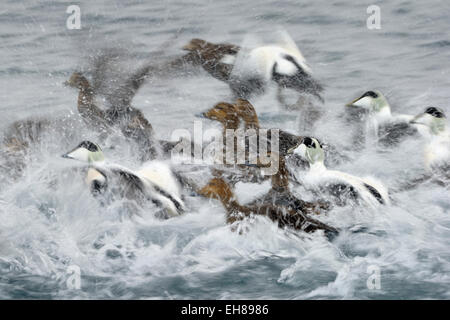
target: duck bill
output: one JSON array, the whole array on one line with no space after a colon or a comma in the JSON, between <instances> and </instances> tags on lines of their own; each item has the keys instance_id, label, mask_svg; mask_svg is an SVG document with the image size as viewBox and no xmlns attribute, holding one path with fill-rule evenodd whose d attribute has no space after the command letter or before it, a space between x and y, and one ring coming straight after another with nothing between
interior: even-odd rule
<instances>
[{"instance_id":1,"label":"duck bill","mask_svg":"<svg viewBox=\"0 0 450 320\"><path fill-rule=\"evenodd\" d=\"M292 147L287 150L286 154L289 155L293 155L295 150L297 149L300 144L297 145Z\"/></svg>"},{"instance_id":2,"label":"duck bill","mask_svg":"<svg viewBox=\"0 0 450 320\"><path fill-rule=\"evenodd\" d=\"M359 97L346 104L347 107L359 107L364 108L366 109L370 107L370 104L371 102L368 96L363 95Z\"/></svg>"},{"instance_id":3,"label":"duck bill","mask_svg":"<svg viewBox=\"0 0 450 320\"><path fill-rule=\"evenodd\" d=\"M361 97L359 97L355 99L345 105L347 107L358 107L354 105L355 103L361 99Z\"/></svg>"},{"instance_id":4,"label":"duck bill","mask_svg":"<svg viewBox=\"0 0 450 320\"><path fill-rule=\"evenodd\" d=\"M194 49L192 45L192 44L189 43L189 44L184 45L182 48L182 50L188 51L192 51Z\"/></svg>"},{"instance_id":5,"label":"duck bill","mask_svg":"<svg viewBox=\"0 0 450 320\"><path fill-rule=\"evenodd\" d=\"M199 112L201 113L197 113L196 112L195 117L205 119L207 119L206 114L205 112Z\"/></svg>"},{"instance_id":6,"label":"duck bill","mask_svg":"<svg viewBox=\"0 0 450 320\"><path fill-rule=\"evenodd\" d=\"M63 158L77 160L85 162L88 162L89 160L89 151L83 148L75 148L75 149L67 153L62 155Z\"/></svg>"},{"instance_id":7,"label":"duck bill","mask_svg":"<svg viewBox=\"0 0 450 320\"><path fill-rule=\"evenodd\" d=\"M420 114L416 116L411 120L408 122L411 124L422 125L426 125L425 124L422 120L423 120L424 114Z\"/></svg>"}]
</instances>

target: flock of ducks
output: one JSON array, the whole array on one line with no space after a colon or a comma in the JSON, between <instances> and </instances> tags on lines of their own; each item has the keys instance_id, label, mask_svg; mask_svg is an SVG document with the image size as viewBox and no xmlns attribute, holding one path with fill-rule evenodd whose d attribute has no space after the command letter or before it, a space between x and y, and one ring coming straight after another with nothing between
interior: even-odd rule
<instances>
[{"instance_id":1,"label":"flock of ducks","mask_svg":"<svg viewBox=\"0 0 450 320\"><path fill-rule=\"evenodd\" d=\"M322 102L323 86L313 78L311 69L292 39L284 35L282 44L272 44L249 49L230 44L215 44L199 39L193 39L182 48L188 53L162 66L145 66L129 77L106 100L109 105L105 108L98 107L94 102L99 90L95 78L92 84L81 72L74 72L65 84L78 90L78 112L88 127L104 136L118 131L127 139L133 140L139 147L142 166L134 170L107 161L100 146L95 142L84 141L62 157L86 162L86 183L94 197L104 201L111 192L116 197L131 199L139 205L149 201L158 206L167 218L181 215L188 210L183 193L189 190L193 195L220 200L226 212L226 221L235 231L241 221L257 215L265 216L276 223L279 227L310 232L321 230L327 237L336 235L339 230L319 221L316 217L336 206L363 205L375 208L392 203L388 190L380 181L373 178L360 177L344 172L327 169L327 158L340 157L335 148L311 136L301 136L278 129L277 141L278 149L272 148L273 138L270 130L266 140L259 135L257 145L267 144L268 155L275 160L278 168L275 174L268 176L264 174L267 165L258 160L256 164L248 163L242 164L208 165L213 178L198 185L174 170L170 164L171 152L179 142L158 140L150 123L139 109L131 106L131 102L138 89L153 73L166 68L176 69L187 65L202 68L213 77L228 84L233 95L233 103L221 102L197 116L221 123L224 137L226 130L252 130L258 134L262 129L255 109L249 101L253 96L263 94L269 86L277 86L279 103L284 104L281 92L285 89L294 89L300 95L310 95ZM444 111L435 107L427 107L423 113L415 116L394 114L387 100L381 92L372 89L345 106L349 124L363 128L355 139L354 147L359 142L369 139L386 147L391 147L410 137L422 136L427 142L424 148L424 167L428 172L427 177L416 181L421 184L427 181L436 182L448 187L450 159L450 136ZM43 129L29 121L14 123L4 140L4 148L11 153L26 149L32 140L23 136L29 136L34 139ZM246 204L239 203L233 189L237 182L260 184L270 178L271 187L267 193ZM300 186L307 189L316 196L316 201L306 201L298 197L291 189ZM103 56L95 67L97 71L105 65L109 58ZM249 140L245 140L245 149L249 151ZM360 143L358 151L364 147Z\"/></svg>"}]
</instances>

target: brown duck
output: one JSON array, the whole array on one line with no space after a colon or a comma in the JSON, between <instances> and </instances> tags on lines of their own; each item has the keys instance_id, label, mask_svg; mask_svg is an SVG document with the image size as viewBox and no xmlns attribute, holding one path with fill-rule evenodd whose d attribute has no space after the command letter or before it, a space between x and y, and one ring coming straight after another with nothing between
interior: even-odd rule
<instances>
[{"instance_id":1,"label":"brown duck","mask_svg":"<svg viewBox=\"0 0 450 320\"><path fill-rule=\"evenodd\" d=\"M181 59L194 65L203 67L204 70L217 79L226 82L229 80L235 58L241 47L227 43L217 44L211 43L201 39L192 39L189 43L184 46L183 50L190 51Z\"/></svg>"},{"instance_id":2,"label":"brown duck","mask_svg":"<svg viewBox=\"0 0 450 320\"><path fill-rule=\"evenodd\" d=\"M242 206L238 203L233 192L227 183L222 178L213 178L208 184L198 191L199 194L206 197L220 200L227 212L226 219L228 224L243 220L253 215L262 215L267 217L278 224L280 228L288 227L297 230L301 230L307 232L313 232L317 230L323 230L329 236L337 234L338 230L321 222L307 216L300 211L296 211L289 207L281 205L276 205L266 202L255 205Z\"/></svg>"},{"instance_id":3,"label":"brown duck","mask_svg":"<svg viewBox=\"0 0 450 320\"><path fill-rule=\"evenodd\" d=\"M65 84L72 87L79 89L78 103L77 107L80 114L86 123L95 130L103 132L108 132L113 125L118 125L125 136L136 141L143 152L143 160L154 159L158 153L153 140L153 129L151 125L140 110L134 107L121 105L118 107L112 107L104 110L95 105L95 93L94 89L86 78L81 73L75 72ZM129 98L124 98L124 101Z\"/></svg>"}]
</instances>

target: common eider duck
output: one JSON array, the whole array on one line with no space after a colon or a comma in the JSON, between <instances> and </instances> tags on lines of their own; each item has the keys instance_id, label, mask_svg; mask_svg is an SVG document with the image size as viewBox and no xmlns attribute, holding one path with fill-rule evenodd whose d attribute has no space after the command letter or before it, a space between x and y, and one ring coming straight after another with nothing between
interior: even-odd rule
<instances>
[{"instance_id":1,"label":"common eider duck","mask_svg":"<svg viewBox=\"0 0 450 320\"><path fill-rule=\"evenodd\" d=\"M164 162L156 161L151 161L146 163L138 170L134 171L119 165L106 163L104 155L99 145L88 141L84 141L71 151L63 155L64 158L79 160L88 164L88 170L86 178L86 184L90 187L91 191L94 195L102 194L108 188L112 181L117 182L112 187L120 187L121 191L121 196L134 200L141 201L150 200L166 210L168 216L177 216L181 214L185 211L185 205L182 199L180 187L171 170Z\"/></svg>"},{"instance_id":2,"label":"common eider duck","mask_svg":"<svg viewBox=\"0 0 450 320\"><path fill-rule=\"evenodd\" d=\"M418 125L421 133L425 135L427 143L424 149L425 166L427 170L447 175L450 179L450 131L448 130L447 119L442 109L434 107L428 107L424 112L418 115L411 120L411 123Z\"/></svg>"},{"instance_id":3,"label":"common eider duck","mask_svg":"<svg viewBox=\"0 0 450 320\"><path fill-rule=\"evenodd\" d=\"M250 206L244 206L238 203L232 190L228 184L221 178L213 178L209 183L198 191L199 194L206 197L220 200L226 211L226 220L228 224L233 224L255 215L260 215L265 216L277 223L280 228L286 227L307 232L313 232L319 230L323 230L327 236L333 236L337 234L338 230L319 221L311 218L307 216L300 211L296 211L287 206L279 204L275 205L271 203L262 203Z\"/></svg>"},{"instance_id":4,"label":"common eider duck","mask_svg":"<svg viewBox=\"0 0 450 320\"><path fill-rule=\"evenodd\" d=\"M145 160L153 159L158 155L158 151L155 145L153 128L140 109L134 107L121 105L118 107L111 107L105 110L99 108L94 102L95 94L94 90L87 79L80 73L74 72L70 78L65 84L80 90L78 100L78 110L80 114L85 121L92 129L103 132L109 132L111 127L117 125L125 136L137 142L138 146L142 151L142 159Z\"/></svg>"},{"instance_id":5,"label":"common eider duck","mask_svg":"<svg viewBox=\"0 0 450 320\"><path fill-rule=\"evenodd\" d=\"M249 153L248 145L245 134L243 124L239 117L235 105L224 102L218 102L215 106L208 110L197 115L199 117L219 122L222 128L222 132L220 137L223 141L217 141L218 136L204 148L204 156L208 157L205 162L214 164L215 168L216 176L226 176L230 182L235 183L240 181L255 182L261 182L268 178L261 175L260 169L250 167L245 164L248 159ZM229 132L233 133L233 147L231 150L229 144L227 147L227 137L230 138ZM244 159L238 159L238 148L242 148L245 152L243 155ZM238 130L242 130L242 139L237 137L239 137ZM237 160L243 160L242 163ZM212 153L207 151L213 151L213 155Z\"/></svg>"},{"instance_id":6,"label":"common eider duck","mask_svg":"<svg viewBox=\"0 0 450 320\"><path fill-rule=\"evenodd\" d=\"M218 103L211 109L201 114L202 117L218 121L222 124L223 134L225 136L227 130L242 130L248 134L256 134L257 138L257 151L259 148L260 138L265 138L267 144L266 149L267 151L271 151L272 130L277 130L278 134L278 142L279 150L272 150L275 152L285 152L300 142L301 137L283 130L274 128L268 129L266 135L263 137L260 136L262 129L259 124L259 121L255 110L252 104L247 100L238 98L234 104L223 102ZM248 152L248 139L247 141L246 148Z\"/></svg>"},{"instance_id":7,"label":"common eider duck","mask_svg":"<svg viewBox=\"0 0 450 320\"><path fill-rule=\"evenodd\" d=\"M234 105L241 120L244 121L244 126L245 130L253 129L258 132L261 129L256 111L252 104L248 100L238 99ZM274 129L279 131L279 151L275 150L273 151L286 155L289 150L301 143L302 137L280 129ZM334 146L327 143L323 143L323 147L326 155L325 164L328 165L339 163L349 159ZM305 160L298 157L295 159L288 159L295 162L295 166L299 168L307 168L310 164ZM267 139L270 145L271 138L271 133L273 129L268 129L267 134ZM270 151L270 146L268 148Z\"/></svg>"},{"instance_id":8,"label":"common eider duck","mask_svg":"<svg viewBox=\"0 0 450 320\"><path fill-rule=\"evenodd\" d=\"M304 57L292 39L286 32L278 33L278 43L272 43L267 45L259 46L246 50L242 49L237 56L230 78L230 87L237 98L249 99L252 95L265 92L270 83L276 84L278 88L278 98L282 104L281 89L292 89L300 93L313 95L321 101L323 101L321 94L323 87L317 80L313 78L311 69L306 62Z\"/></svg>"},{"instance_id":9,"label":"common eider duck","mask_svg":"<svg viewBox=\"0 0 450 320\"><path fill-rule=\"evenodd\" d=\"M237 136L233 136L234 142L234 149L230 151L236 156L238 143L246 143L242 147L244 150L245 163L253 161L257 159L259 153L268 151L276 153L280 152L284 152L301 142L301 137L295 135L282 130L277 129L278 140L275 144L272 140L273 129L268 130L262 137L256 113L250 103L246 100L238 99L235 104L223 102L218 103L211 109L203 113L202 116L209 119L219 121L222 125L223 130L222 137L226 136L228 130L242 130L244 140L238 139ZM253 170L243 163L239 163L239 169L246 171L250 171L246 176L253 176L255 182L265 180L257 170ZM225 141L223 141L225 151L227 147ZM277 149L275 151L275 145L277 145Z\"/></svg>"},{"instance_id":10,"label":"common eider duck","mask_svg":"<svg viewBox=\"0 0 450 320\"><path fill-rule=\"evenodd\" d=\"M16 121L11 124L6 128L2 141L0 149L0 171L4 177L8 177L15 180L21 176L28 162L27 156L30 155L30 147L39 145L44 139L45 133L49 132L52 127L52 122L48 119L25 119Z\"/></svg>"},{"instance_id":11,"label":"common eider duck","mask_svg":"<svg viewBox=\"0 0 450 320\"><path fill-rule=\"evenodd\" d=\"M293 180L291 174L288 169L286 163L285 154L277 154L276 158L278 170L275 173L271 175L271 187L268 193L250 202L250 205L256 205L262 203L272 203L275 205L280 205L288 207L293 210L302 212L305 214L319 214L330 209L330 204L321 200L313 202L310 202L302 200L297 197L291 192L289 184ZM257 163L256 166L263 169L268 165Z\"/></svg>"},{"instance_id":12,"label":"common eider duck","mask_svg":"<svg viewBox=\"0 0 450 320\"><path fill-rule=\"evenodd\" d=\"M300 145L289 152L300 155L310 163L310 168L306 174L302 177L301 182L307 187L320 193L327 193L333 197L337 205L345 205L350 202L357 202L361 199L363 202L372 206L388 204L390 203L388 192L382 184L372 179L366 178L362 178L339 171L332 170L328 170L324 164L324 152L318 140L310 137L305 137Z\"/></svg>"},{"instance_id":13,"label":"common eider duck","mask_svg":"<svg viewBox=\"0 0 450 320\"><path fill-rule=\"evenodd\" d=\"M214 77L229 84L231 90L236 98L249 99L252 95L264 93L268 85L273 81L278 87L278 98L280 103L284 104L281 94L281 89L287 88L312 95L323 101L321 94L323 86L313 78L311 70L300 51L292 40L286 33L281 36L283 43L257 47L245 53L239 46L231 44L215 44L199 39L193 39L182 49L190 51L183 59L195 65L201 66Z\"/></svg>"},{"instance_id":14,"label":"common eider duck","mask_svg":"<svg viewBox=\"0 0 450 320\"><path fill-rule=\"evenodd\" d=\"M228 82L236 57L241 47L231 44L224 43L218 44L211 43L201 39L192 39L189 43L182 47L183 50L190 51L183 58L184 60L193 64L194 65L203 67L203 69L215 78L219 80Z\"/></svg>"},{"instance_id":15,"label":"common eider duck","mask_svg":"<svg viewBox=\"0 0 450 320\"><path fill-rule=\"evenodd\" d=\"M79 91L77 107L79 113L85 122L92 128L99 130L106 130L111 124L112 126L112 122L106 115L106 113L95 104L95 95L94 90L87 79L80 72L75 72L70 76L69 80L64 83L66 85L78 89Z\"/></svg>"},{"instance_id":16,"label":"common eider duck","mask_svg":"<svg viewBox=\"0 0 450 320\"><path fill-rule=\"evenodd\" d=\"M375 138L378 142L387 147L392 146L400 142L405 138L413 135L417 133L417 128L413 125L410 122L414 116L402 114L394 114L391 112L391 108L385 96L379 90L372 90L366 92L362 95L346 105L352 120L358 117L364 119L365 128L361 130L366 134L368 133ZM362 138L358 133L358 139Z\"/></svg>"}]
</instances>

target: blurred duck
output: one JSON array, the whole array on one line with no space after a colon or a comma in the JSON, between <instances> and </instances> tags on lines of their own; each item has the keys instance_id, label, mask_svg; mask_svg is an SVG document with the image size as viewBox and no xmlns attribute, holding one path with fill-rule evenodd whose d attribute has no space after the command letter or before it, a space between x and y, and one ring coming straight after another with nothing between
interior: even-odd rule
<instances>
[{"instance_id":1,"label":"blurred duck","mask_svg":"<svg viewBox=\"0 0 450 320\"><path fill-rule=\"evenodd\" d=\"M45 136L45 133L49 133L52 128L52 122L48 119L26 119L22 120L16 121L7 127L2 140L0 151L0 171L4 176L15 180L21 176L29 162L27 155L29 155L29 150L31 146L39 146ZM59 122L63 122L61 118Z\"/></svg>"},{"instance_id":2,"label":"blurred duck","mask_svg":"<svg viewBox=\"0 0 450 320\"><path fill-rule=\"evenodd\" d=\"M427 170L434 172L444 173L450 177L450 132L447 125L447 119L442 109L434 107L428 107L424 112L418 115L411 120L411 123L419 126L419 131L425 136L428 141L425 147L424 151L425 165Z\"/></svg>"},{"instance_id":3,"label":"blurred duck","mask_svg":"<svg viewBox=\"0 0 450 320\"><path fill-rule=\"evenodd\" d=\"M104 133L110 131L112 126L118 125L125 136L136 141L141 149L143 160L154 159L158 154L153 137L154 133L151 125L140 110L130 106L126 107L123 104L118 107L110 108L104 110L95 105L95 93L94 89L86 78L80 73L74 72L65 84L71 87L79 89L78 103L77 107L80 114L86 123L93 129ZM122 103L130 98L123 99Z\"/></svg>"},{"instance_id":4,"label":"blurred duck","mask_svg":"<svg viewBox=\"0 0 450 320\"><path fill-rule=\"evenodd\" d=\"M258 117L252 104L247 100L241 99L237 99L234 104L223 102L218 103L211 109L201 114L202 117L212 120L219 121L222 125L224 137L227 129L236 130L240 129L245 131L249 134L257 134L257 139L258 149L259 151L260 136L260 132L262 128L260 128ZM279 151L283 153L300 142L301 137L280 129L268 129L267 131L266 140L267 146L266 150L271 150L272 130L278 130L278 144L279 150L273 150L275 153ZM248 150L248 139L247 141L246 149ZM249 130L254 130L254 132L248 131Z\"/></svg>"},{"instance_id":5,"label":"blurred duck","mask_svg":"<svg viewBox=\"0 0 450 320\"><path fill-rule=\"evenodd\" d=\"M241 51L238 55L230 77L230 85L232 90L236 97L248 99L255 94L260 94L265 92L268 86L272 83L276 84L278 88L278 97L281 103L284 103L281 94L281 89L293 89L300 93L304 93L312 95L323 101L323 97L319 94L323 91L323 86L313 78L311 69L306 62L306 60L290 36L285 31L278 34L278 43L275 43L254 48L246 52Z\"/></svg>"},{"instance_id":6,"label":"blurred duck","mask_svg":"<svg viewBox=\"0 0 450 320\"><path fill-rule=\"evenodd\" d=\"M234 105L237 111L238 116L244 123L245 130L254 129L259 133L260 127L258 117L255 109L251 103L248 100L238 99ZM301 143L303 137L278 129L279 135L279 153L282 155L286 155L289 150ZM345 155L340 152L337 148L329 144L323 144L326 157L325 162L326 165L334 165L348 159ZM301 168L309 168L309 163L305 160L299 157L295 159L295 166ZM270 150L271 133L273 129L269 129L267 132L267 139L269 142L268 150Z\"/></svg>"},{"instance_id":7,"label":"blurred duck","mask_svg":"<svg viewBox=\"0 0 450 320\"><path fill-rule=\"evenodd\" d=\"M416 127L409 122L414 118L410 115L398 114L392 114L390 106L387 100L381 92L377 90L372 91L368 91L361 96L346 105L348 107L347 111L354 116L356 116L365 119L366 126L365 131L372 132L377 141L386 146L391 146L400 142L408 136L414 135L417 131ZM365 114L361 117L361 110Z\"/></svg>"},{"instance_id":8,"label":"blurred duck","mask_svg":"<svg viewBox=\"0 0 450 320\"><path fill-rule=\"evenodd\" d=\"M349 201L356 201L361 200L365 203L374 206L381 204L389 204L390 202L386 188L376 181L368 178L362 178L338 171L328 170L324 164L324 152L318 140L314 138L305 137L300 145L296 148L290 151L301 156L310 163L310 168L302 180L305 185L321 193L329 193L335 200L336 204L341 205L345 205Z\"/></svg>"},{"instance_id":9,"label":"blurred duck","mask_svg":"<svg viewBox=\"0 0 450 320\"><path fill-rule=\"evenodd\" d=\"M211 109L203 113L202 116L208 119L219 121L222 125L222 137L226 137L227 130L235 130L233 132L240 130L245 134L245 145L243 146L245 153L245 162L249 162L252 157L256 160L260 151L263 153L272 149L272 130L268 130L266 134L261 137L259 123L254 108L247 100L237 99L235 104L223 102L218 103ZM278 129L278 150L273 150L274 154L280 152L284 152L296 145L301 141L301 137L295 135ZM239 174L231 181L237 181L248 180L256 182L261 182L268 177L263 177L259 171L249 167L243 163L238 165L241 171L246 172L243 176ZM231 153L236 156L238 152L238 143L244 143L234 135L234 148ZM265 149L261 150L261 140L265 141ZM228 152L225 139L223 142L224 148ZM254 130L252 132L246 130ZM237 157L233 160L237 161Z\"/></svg>"},{"instance_id":10,"label":"blurred duck","mask_svg":"<svg viewBox=\"0 0 450 320\"><path fill-rule=\"evenodd\" d=\"M289 185L291 179L291 175L286 165L285 154L278 154L275 158L277 162L276 164L277 170L271 174L271 188L267 194L252 201L249 205L257 205L263 203L272 203L275 205L282 205L296 211L300 211L305 214L319 214L326 210L330 209L330 205L324 201L308 202L300 199L291 193ZM256 166L263 169L269 166L258 162Z\"/></svg>"},{"instance_id":11,"label":"blurred duck","mask_svg":"<svg viewBox=\"0 0 450 320\"><path fill-rule=\"evenodd\" d=\"M192 39L189 43L183 46L183 50L190 51L182 58L186 61L194 65L203 67L203 69L215 78L219 80L227 82L230 76L236 56L240 49L240 47L235 45L223 43L221 44L214 44L201 39Z\"/></svg>"},{"instance_id":12,"label":"blurred duck","mask_svg":"<svg viewBox=\"0 0 450 320\"><path fill-rule=\"evenodd\" d=\"M249 51L243 53L240 47L232 44L215 44L199 39L193 39L182 48L189 51L184 60L203 67L206 71L214 77L229 84L234 96L238 98L249 99L252 95L264 93L270 83L275 83L278 87L278 99L283 104L285 103L281 95L281 89L293 89L301 93L311 94L323 102L320 92L324 89L312 76L311 70L300 51L287 33L281 33L280 38L280 44L275 44L257 47Z\"/></svg>"},{"instance_id":13,"label":"blurred duck","mask_svg":"<svg viewBox=\"0 0 450 320\"><path fill-rule=\"evenodd\" d=\"M307 216L300 211L296 211L289 207L280 204L274 205L273 203L267 202L254 205L243 206L238 203L233 192L228 184L222 178L213 178L209 183L198 191L199 194L206 197L220 200L227 213L227 224L233 224L255 215L260 215L265 216L277 223L280 228L286 227L307 232L313 232L317 230L323 230L327 236L332 236L337 234L338 230L323 223Z\"/></svg>"},{"instance_id":14,"label":"blurred duck","mask_svg":"<svg viewBox=\"0 0 450 320\"><path fill-rule=\"evenodd\" d=\"M253 105L247 100L238 98L235 103L234 107L240 120L242 121L244 126L244 130L255 130L260 139L260 132L262 129L260 126L258 117L255 109ZM278 152L284 154L290 149L301 141L302 137L296 135L277 128L267 129L267 150L272 150L271 144L272 138L272 134L273 130L278 130L278 146L279 150L273 150L274 152Z\"/></svg>"},{"instance_id":15,"label":"blurred duck","mask_svg":"<svg viewBox=\"0 0 450 320\"><path fill-rule=\"evenodd\" d=\"M165 209L168 216L177 216L182 214L185 210L185 206L181 196L180 187L171 170L165 163L158 161L153 161L145 163L139 170L134 171L119 165L106 163L104 155L100 147L96 144L89 141L82 141L75 149L62 156L65 158L73 159L85 162L89 166L86 178L86 182L94 196L104 193L109 188L115 189L119 187L121 191L120 196L130 199L140 201L150 200L159 206Z\"/></svg>"}]
</instances>

